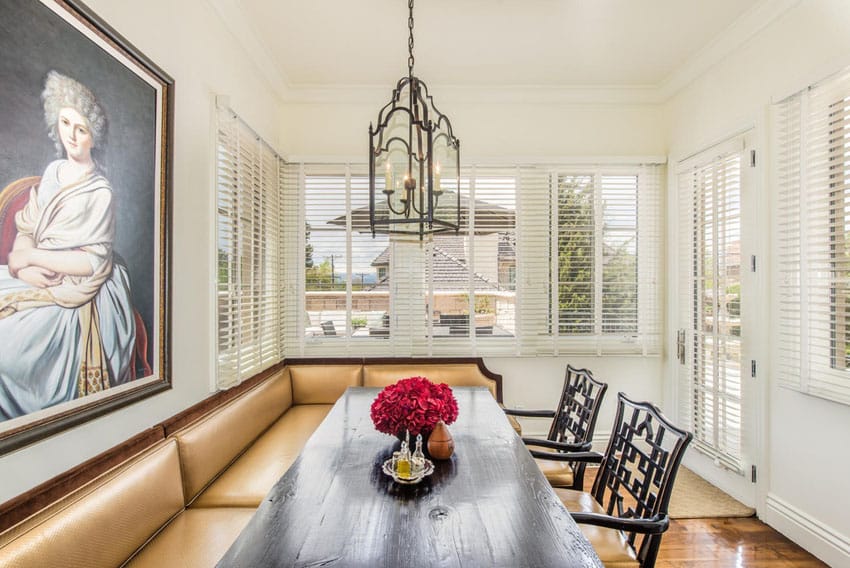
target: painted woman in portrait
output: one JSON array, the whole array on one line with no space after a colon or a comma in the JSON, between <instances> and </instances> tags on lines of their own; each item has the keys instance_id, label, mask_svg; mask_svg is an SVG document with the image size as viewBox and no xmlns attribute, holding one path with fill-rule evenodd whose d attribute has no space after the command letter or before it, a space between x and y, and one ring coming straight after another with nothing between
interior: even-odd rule
<instances>
[{"instance_id":1,"label":"painted woman in portrait","mask_svg":"<svg viewBox=\"0 0 850 568\"><path fill-rule=\"evenodd\" d=\"M100 391L132 380L135 327L127 269L113 257L115 219L112 187L94 157L104 145L107 123L103 109L87 86L52 70L47 76L42 97L48 134L54 141L60 158L48 164L41 177L21 181L29 186L26 204L13 216L17 233L6 265L0 264L0 420L7 420Z\"/></svg>"}]
</instances>

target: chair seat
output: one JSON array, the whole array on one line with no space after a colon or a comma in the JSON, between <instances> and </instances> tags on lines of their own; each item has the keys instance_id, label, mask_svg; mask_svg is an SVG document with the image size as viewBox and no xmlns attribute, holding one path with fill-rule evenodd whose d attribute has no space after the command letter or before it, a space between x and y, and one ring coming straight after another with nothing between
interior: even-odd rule
<instances>
[{"instance_id":1,"label":"chair seat","mask_svg":"<svg viewBox=\"0 0 850 568\"><path fill-rule=\"evenodd\" d=\"M517 434L518 436L522 437L522 429L521 425L514 415L506 414L505 415L508 421L511 426ZM504 411L505 407L504 404L500 403L499 405Z\"/></svg>"},{"instance_id":2,"label":"chair seat","mask_svg":"<svg viewBox=\"0 0 850 568\"><path fill-rule=\"evenodd\" d=\"M522 428L519 422L514 416L510 415L506 415L508 420L508 421L517 434L517 435L522 436Z\"/></svg>"},{"instance_id":3,"label":"chair seat","mask_svg":"<svg viewBox=\"0 0 850 568\"><path fill-rule=\"evenodd\" d=\"M589 540L597 554L607 568L639 568L640 566L634 551L621 531L592 525L578 524L585 537ZM588 512L605 514L605 510L601 506L589 493L573 490L556 488L555 491L569 512Z\"/></svg>"},{"instance_id":4,"label":"chair seat","mask_svg":"<svg viewBox=\"0 0 850 568\"><path fill-rule=\"evenodd\" d=\"M208 566L212 567L219 561L256 511L252 508L229 508L191 509L186 510L177 517L130 561L128 567L136 568L169 566L191 568Z\"/></svg>"},{"instance_id":5,"label":"chair seat","mask_svg":"<svg viewBox=\"0 0 850 568\"><path fill-rule=\"evenodd\" d=\"M569 462L550 460L535 458L535 461L549 482L554 487L572 487L574 483L574 471ZM557 452L553 449L529 444L528 448L532 450L538 451Z\"/></svg>"}]
</instances>

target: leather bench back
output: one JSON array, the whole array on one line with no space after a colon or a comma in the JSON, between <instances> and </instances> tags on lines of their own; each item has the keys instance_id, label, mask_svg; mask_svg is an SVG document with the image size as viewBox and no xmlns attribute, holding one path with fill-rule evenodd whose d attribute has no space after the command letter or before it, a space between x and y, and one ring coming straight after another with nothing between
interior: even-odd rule
<instances>
[{"instance_id":1,"label":"leather bench back","mask_svg":"<svg viewBox=\"0 0 850 568\"><path fill-rule=\"evenodd\" d=\"M292 388L289 370L284 368L261 384L173 435L178 443L182 468L184 492L187 504L288 409L292 406Z\"/></svg>"},{"instance_id":2,"label":"leather bench back","mask_svg":"<svg viewBox=\"0 0 850 568\"><path fill-rule=\"evenodd\" d=\"M449 363L418 364L366 364L363 368L363 386L370 387L384 387L394 383L400 379L416 376L422 376L435 383L444 383L450 386L483 386L489 388L493 396L497 398L496 382L482 374L476 363Z\"/></svg>"},{"instance_id":3,"label":"leather bench back","mask_svg":"<svg viewBox=\"0 0 850 568\"><path fill-rule=\"evenodd\" d=\"M167 440L131 460L104 474L63 499L52 504L21 524L4 533L0 548L0 563L4 566L61 566L66 568L121 565L156 532L183 509L184 502L177 445L174 440Z\"/></svg>"},{"instance_id":4,"label":"leather bench back","mask_svg":"<svg viewBox=\"0 0 850 568\"><path fill-rule=\"evenodd\" d=\"M331 365L291 365L287 366L291 373L294 404L335 404L349 386L362 386L362 364L343 364Z\"/></svg>"}]
</instances>

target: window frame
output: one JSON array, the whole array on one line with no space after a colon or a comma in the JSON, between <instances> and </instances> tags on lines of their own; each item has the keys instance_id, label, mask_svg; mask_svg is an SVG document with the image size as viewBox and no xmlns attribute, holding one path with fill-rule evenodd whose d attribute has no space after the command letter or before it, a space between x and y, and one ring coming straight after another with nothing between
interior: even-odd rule
<instances>
[{"instance_id":1,"label":"window frame","mask_svg":"<svg viewBox=\"0 0 850 568\"><path fill-rule=\"evenodd\" d=\"M403 268L391 262L388 268L391 280L389 306L391 323L388 337L379 338L342 336L338 337L305 337L304 317L295 324L287 320L287 356L304 356L331 354L373 354L406 356L425 355L488 354L508 356L573 353L658 355L661 349L660 333L662 317L659 299L661 252L661 195L665 170L658 159L648 163L556 166L542 165L492 166L471 166L463 168L461 176L474 191L475 180L500 175L514 178L516 220L513 230L515 237L515 325L513 335L508 337L490 337L467 333L451 337L437 337L429 323L406 326L399 316L406 309L420 310L404 306L412 289L403 282L393 282L395 273L400 270L416 270L416 261ZM551 204L555 190L552 180L558 173L589 169L602 175L634 175L637 179L636 198L637 269L637 332L633 334L613 333L598 333L590 337L562 336L553 335L550 322L557 319L557 310L552 301L552 280L546 276L557 263L557 255L552 253L551 224L555 216ZM347 172L349 198L351 172L363 170L362 164L339 164L291 163L288 178L287 193L295 193L303 214L308 171L314 168L342 168ZM304 242L298 248L298 279L289 281L287 302L296 306L293 311L299 315L305 313L304 270ZM351 320L352 273L346 274L347 320ZM469 313L473 313L475 304L474 274L469 275ZM420 245L414 244L424 253L420 261L425 265L433 243ZM522 228L530 223L535 225L536 235L527 239ZM643 215L647 215L653 228L641 235ZM532 250L534 267L519 258ZM346 245L350 249L352 229L349 223L346 233ZM434 304L426 304L422 309L430 314ZM645 262L642 256L647 250L652 258ZM420 292L433 295L432 288ZM541 242L546 253L540 256ZM298 219L293 211L289 218ZM470 248L476 248L474 238Z\"/></svg>"}]
</instances>

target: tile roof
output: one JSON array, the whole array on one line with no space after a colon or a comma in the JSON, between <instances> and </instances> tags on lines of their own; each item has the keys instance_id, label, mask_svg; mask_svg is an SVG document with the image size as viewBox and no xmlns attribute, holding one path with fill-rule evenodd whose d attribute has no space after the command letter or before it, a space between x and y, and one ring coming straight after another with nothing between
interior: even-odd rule
<instances>
[{"instance_id":1,"label":"tile roof","mask_svg":"<svg viewBox=\"0 0 850 568\"><path fill-rule=\"evenodd\" d=\"M455 291L468 289L470 274L469 268L466 262L466 255L463 236L448 236L442 235L434 237L433 246L433 265L434 275L433 282L435 291ZM474 291L497 291L502 290L498 283L479 274L472 273ZM389 265L389 246L372 261L372 266ZM388 279L384 278L374 285L370 290L383 290L388 288Z\"/></svg>"}]
</instances>

